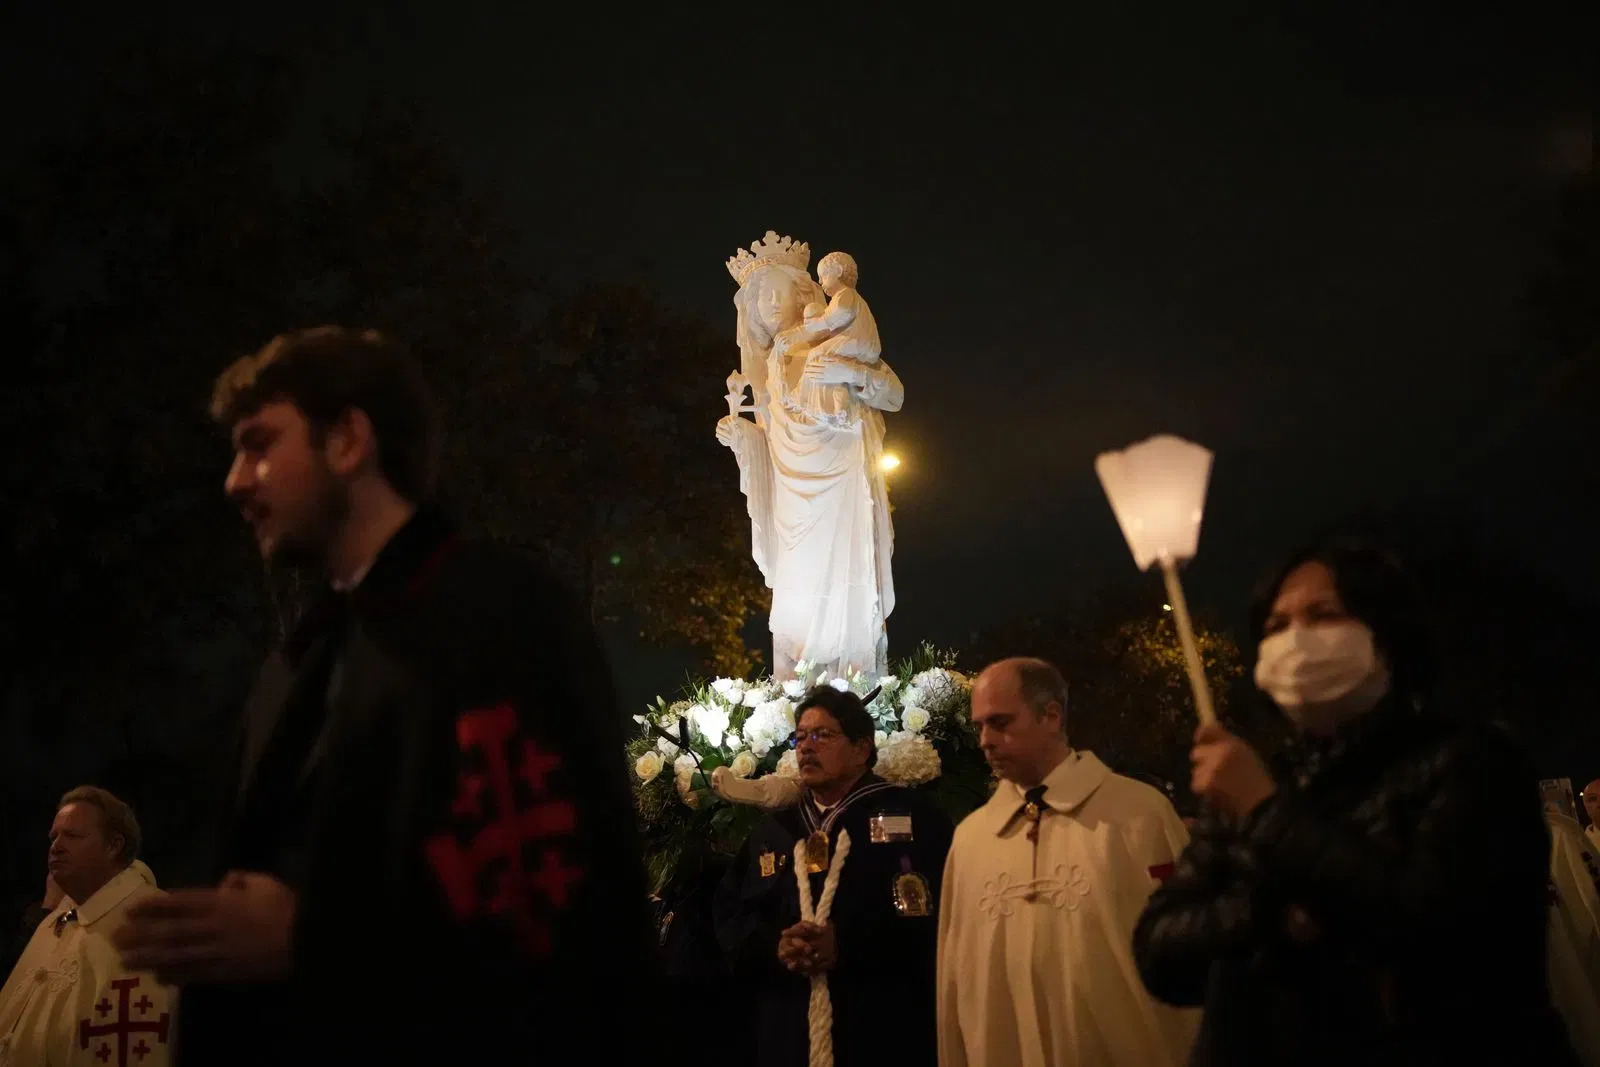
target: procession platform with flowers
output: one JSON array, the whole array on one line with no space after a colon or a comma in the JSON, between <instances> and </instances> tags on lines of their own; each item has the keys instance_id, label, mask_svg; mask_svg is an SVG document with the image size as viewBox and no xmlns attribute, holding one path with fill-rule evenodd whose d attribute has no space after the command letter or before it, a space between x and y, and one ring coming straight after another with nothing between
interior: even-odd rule
<instances>
[{"instance_id":1,"label":"procession platform with flowers","mask_svg":"<svg viewBox=\"0 0 1600 1067\"><path fill-rule=\"evenodd\" d=\"M874 772L890 782L922 790L956 820L986 801L993 782L970 719L971 680L956 668L956 655L925 645L888 676L832 676L803 662L796 665L796 677L787 680L722 678L689 684L673 701L661 696L635 719L640 732L629 745L636 806L653 893L665 894L697 877L717 857L731 856L764 812L759 808L725 802L711 787L711 775L721 767L740 780L779 774L797 778L796 754L788 741L795 729L795 709L807 691L822 684L872 697L867 706L875 722L878 761Z\"/></svg>"}]
</instances>

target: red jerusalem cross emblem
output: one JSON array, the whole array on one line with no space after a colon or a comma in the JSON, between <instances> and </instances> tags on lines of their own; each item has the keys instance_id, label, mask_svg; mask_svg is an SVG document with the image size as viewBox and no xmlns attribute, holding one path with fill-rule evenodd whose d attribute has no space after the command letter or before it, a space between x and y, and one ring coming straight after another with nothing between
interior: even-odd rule
<instances>
[{"instance_id":1,"label":"red jerusalem cross emblem","mask_svg":"<svg viewBox=\"0 0 1600 1067\"><path fill-rule=\"evenodd\" d=\"M110 987L119 994L116 1008L105 995L94 1007L94 1014L103 1021L97 1025L92 1019L80 1020L78 1026L78 1045L81 1051L89 1049L92 1041L99 1041L94 1056L101 1064L108 1064L113 1054L109 1039L116 1040L117 1067L128 1067L130 1050L138 1063L154 1051L143 1035L150 1035L158 1045L168 1043L169 1015L163 1011L156 1020L148 1018L154 1004L146 994L130 1005L131 992L141 984L139 976L111 980ZM117 1014L116 1021L104 1022L114 1009ZM130 1049L129 1039L138 1035L138 1042ZM135 1021L134 1014L144 1018Z\"/></svg>"},{"instance_id":2,"label":"red jerusalem cross emblem","mask_svg":"<svg viewBox=\"0 0 1600 1067\"><path fill-rule=\"evenodd\" d=\"M550 951L550 918L567 907L573 886L582 876L582 871L566 864L560 843L576 831L576 809L571 800L553 793L550 777L562 761L521 735L515 710L508 705L466 712L457 720L456 733L464 765L451 811L453 826L425 841L425 853L458 921L492 917L508 919L527 952L543 956Z\"/></svg>"}]
</instances>

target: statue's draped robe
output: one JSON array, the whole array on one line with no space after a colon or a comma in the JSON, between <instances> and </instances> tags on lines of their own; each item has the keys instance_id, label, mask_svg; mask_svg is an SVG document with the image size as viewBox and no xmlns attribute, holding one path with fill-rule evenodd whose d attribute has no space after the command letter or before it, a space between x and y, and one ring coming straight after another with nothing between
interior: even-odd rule
<instances>
[{"instance_id":1,"label":"statue's draped robe","mask_svg":"<svg viewBox=\"0 0 1600 1067\"><path fill-rule=\"evenodd\" d=\"M732 442L752 523L753 555L773 593L770 620L774 649L774 675L787 676L800 658L836 674L852 670L882 672L886 667L885 621L895 605L891 565L893 535L885 482L880 467L884 437L883 411L897 411L903 402L903 385L886 362L861 365L866 380L859 386L809 385L801 381L811 346L798 346L783 354L768 350L763 389L758 387L759 421L737 420Z\"/></svg>"}]
</instances>

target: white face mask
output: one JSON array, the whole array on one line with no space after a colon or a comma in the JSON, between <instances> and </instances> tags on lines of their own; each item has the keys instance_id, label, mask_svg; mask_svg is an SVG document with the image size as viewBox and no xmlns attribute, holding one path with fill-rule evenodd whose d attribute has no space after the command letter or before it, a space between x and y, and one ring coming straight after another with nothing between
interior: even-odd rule
<instances>
[{"instance_id":1,"label":"white face mask","mask_svg":"<svg viewBox=\"0 0 1600 1067\"><path fill-rule=\"evenodd\" d=\"M1359 621L1342 621L1309 626L1296 624L1261 641L1255 673L1256 685L1274 701L1297 728L1312 732L1325 732L1371 709L1388 690L1389 676L1376 651L1372 631Z\"/></svg>"}]
</instances>

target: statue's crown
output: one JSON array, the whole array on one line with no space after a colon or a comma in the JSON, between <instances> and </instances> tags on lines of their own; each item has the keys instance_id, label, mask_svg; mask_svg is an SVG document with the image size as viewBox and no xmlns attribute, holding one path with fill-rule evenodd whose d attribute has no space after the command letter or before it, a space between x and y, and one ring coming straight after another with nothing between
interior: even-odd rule
<instances>
[{"instance_id":1,"label":"statue's crown","mask_svg":"<svg viewBox=\"0 0 1600 1067\"><path fill-rule=\"evenodd\" d=\"M803 271L807 270L811 251L806 243L793 241L789 236L781 236L769 229L761 241L753 243L748 250L741 248L726 262L728 272L741 287L748 277L758 268L773 265L787 265Z\"/></svg>"}]
</instances>

